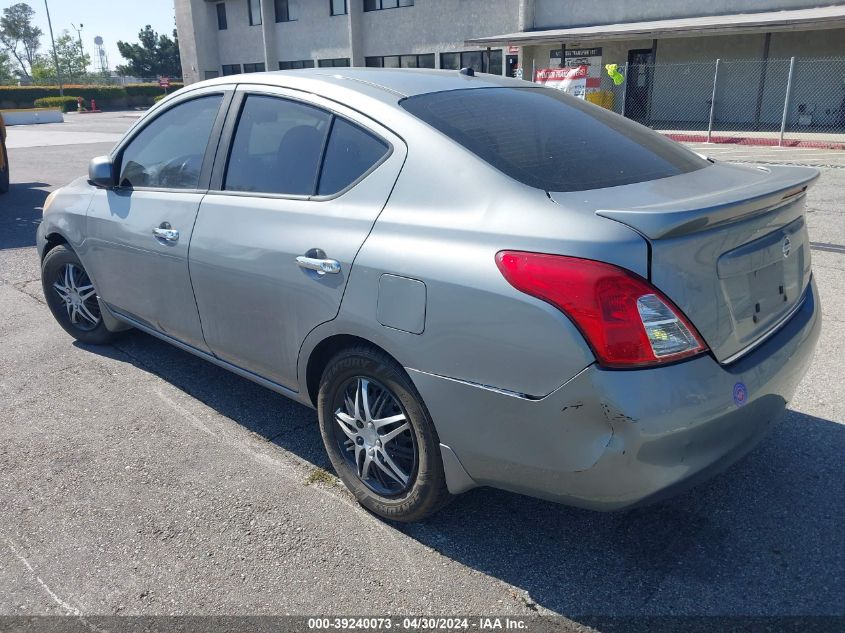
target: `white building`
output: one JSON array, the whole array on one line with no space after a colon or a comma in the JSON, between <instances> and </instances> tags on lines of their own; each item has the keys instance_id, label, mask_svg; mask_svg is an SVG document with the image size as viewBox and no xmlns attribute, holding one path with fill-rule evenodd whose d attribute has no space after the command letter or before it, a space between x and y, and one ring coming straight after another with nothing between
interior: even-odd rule
<instances>
[{"instance_id":1,"label":"white building","mask_svg":"<svg viewBox=\"0 0 845 633\"><path fill-rule=\"evenodd\" d=\"M845 128L845 2L826 3L820 0L582 0L175 0L177 28L185 83L226 74L319 66L364 66L448 68L474 67L475 71L512 74L520 67L523 78L532 79L536 70L589 63L592 90L608 88L605 64L616 64L625 69L626 81L607 106L657 128L663 125L701 127L710 114L715 59L727 62L720 69L717 120L760 129L780 125L790 57L799 58L791 120ZM822 58L837 58L841 61L825 65Z\"/></svg>"},{"instance_id":2,"label":"white building","mask_svg":"<svg viewBox=\"0 0 845 633\"><path fill-rule=\"evenodd\" d=\"M496 47L486 60L486 47L464 45L466 39L520 30L519 0L222 0L176 0L176 17L184 79L191 82L228 73L333 65L373 65L438 68L471 65L483 70L501 73L505 71L502 47Z\"/></svg>"},{"instance_id":3,"label":"white building","mask_svg":"<svg viewBox=\"0 0 845 633\"><path fill-rule=\"evenodd\" d=\"M696 0L609 0L599 1L567 0L176 0L176 18L186 83L239 70L245 72L317 65L367 65L445 67L474 66L479 70L507 73L516 67L516 58L507 63L509 47L519 48L523 69L559 65L561 49L601 48L604 63L625 63L629 61L674 62L720 58L760 59L798 55L816 57L845 56L845 3L825 3L818 0L712 0L706 4Z\"/></svg>"}]
</instances>

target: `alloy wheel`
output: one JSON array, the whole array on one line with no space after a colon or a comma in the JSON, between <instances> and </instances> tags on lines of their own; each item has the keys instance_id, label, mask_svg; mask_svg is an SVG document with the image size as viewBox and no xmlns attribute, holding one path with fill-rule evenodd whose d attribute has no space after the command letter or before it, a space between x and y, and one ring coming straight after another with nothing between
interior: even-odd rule
<instances>
[{"instance_id":1,"label":"alloy wheel","mask_svg":"<svg viewBox=\"0 0 845 633\"><path fill-rule=\"evenodd\" d=\"M67 263L60 268L52 287L63 303L68 315L71 324L78 329L85 331L92 331L100 324L101 316L96 290L84 269L74 263Z\"/></svg>"},{"instance_id":2,"label":"alloy wheel","mask_svg":"<svg viewBox=\"0 0 845 633\"><path fill-rule=\"evenodd\" d=\"M382 496L398 496L411 488L417 471L417 445L415 435L407 415L396 397L385 386L374 380L359 376L348 380L338 392L334 409L335 433L342 454L357 476L367 487Z\"/></svg>"}]
</instances>

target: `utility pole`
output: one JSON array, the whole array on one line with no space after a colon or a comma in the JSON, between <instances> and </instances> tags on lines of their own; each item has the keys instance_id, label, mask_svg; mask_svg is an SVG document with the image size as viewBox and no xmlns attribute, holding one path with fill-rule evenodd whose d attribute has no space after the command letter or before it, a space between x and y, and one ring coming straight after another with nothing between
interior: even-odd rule
<instances>
[{"instance_id":1,"label":"utility pole","mask_svg":"<svg viewBox=\"0 0 845 633\"><path fill-rule=\"evenodd\" d=\"M56 50L49 10L48 1L44 0L48 23L52 46L54 63L57 76L57 80L59 87L60 96L64 96L62 80Z\"/></svg>"},{"instance_id":2,"label":"utility pole","mask_svg":"<svg viewBox=\"0 0 845 633\"><path fill-rule=\"evenodd\" d=\"M81 70L83 74L87 71L87 67L84 62L85 55L81 33L84 25L81 22L78 27L72 23L71 25L76 31L78 35L79 48L80 52L80 60Z\"/></svg>"}]
</instances>

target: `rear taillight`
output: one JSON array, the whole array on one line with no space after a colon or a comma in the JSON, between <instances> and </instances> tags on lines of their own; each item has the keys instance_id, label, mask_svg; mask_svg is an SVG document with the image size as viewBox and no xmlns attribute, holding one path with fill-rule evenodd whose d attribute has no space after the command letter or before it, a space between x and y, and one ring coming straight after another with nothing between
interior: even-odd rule
<instances>
[{"instance_id":1,"label":"rear taillight","mask_svg":"<svg viewBox=\"0 0 845 633\"><path fill-rule=\"evenodd\" d=\"M706 346L692 325L673 304L646 280L625 269L597 261L564 256L514 251L500 251L496 256L497 266L508 282L517 289L547 302L564 312L579 329L593 350L601 365L614 368L639 367L673 361L705 352Z\"/></svg>"}]
</instances>

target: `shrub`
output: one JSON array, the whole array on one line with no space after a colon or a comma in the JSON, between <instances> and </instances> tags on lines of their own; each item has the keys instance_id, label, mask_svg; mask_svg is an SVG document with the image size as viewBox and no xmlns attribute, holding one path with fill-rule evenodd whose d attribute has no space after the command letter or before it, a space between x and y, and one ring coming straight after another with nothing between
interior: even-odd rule
<instances>
[{"instance_id":1,"label":"shrub","mask_svg":"<svg viewBox=\"0 0 845 633\"><path fill-rule=\"evenodd\" d=\"M157 103L163 99L168 95L161 94L154 97L153 100L154 103Z\"/></svg>"},{"instance_id":2,"label":"shrub","mask_svg":"<svg viewBox=\"0 0 845 633\"><path fill-rule=\"evenodd\" d=\"M57 86L1 86L0 91L0 102L10 102L15 103L17 107L32 107L34 100L48 97L59 97L59 90ZM93 99L102 102L126 101L127 94L125 89L121 86L95 85L65 85L64 92L83 97L86 103Z\"/></svg>"},{"instance_id":3,"label":"shrub","mask_svg":"<svg viewBox=\"0 0 845 633\"><path fill-rule=\"evenodd\" d=\"M77 109L78 103L78 98L75 96L57 96L53 97L44 97L34 100L34 107L39 108L59 108L63 112L69 112ZM86 106L84 99L83 100L82 107Z\"/></svg>"},{"instance_id":4,"label":"shrub","mask_svg":"<svg viewBox=\"0 0 845 633\"><path fill-rule=\"evenodd\" d=\"M128 84L124 86L126 93L129 97L142 96L154 97L163 94L163 89L156 83L147 83L143 84ZM180 83L179 83L172 83L168 89L168 94L184 86Z\"/></svg>"}]
</instances>

